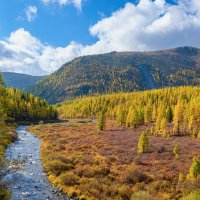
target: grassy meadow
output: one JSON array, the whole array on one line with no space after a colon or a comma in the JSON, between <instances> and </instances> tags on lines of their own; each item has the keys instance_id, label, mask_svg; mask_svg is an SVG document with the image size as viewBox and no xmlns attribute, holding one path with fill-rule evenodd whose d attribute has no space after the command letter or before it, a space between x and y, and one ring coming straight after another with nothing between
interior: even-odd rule
<instances>
[{"instance_id":1,"label":"grassy meadow","mask_svg":"<svg viewBox=\"0 0 200 200\"><path fill-rule=\"evenodd\" d=\"M188 135L180 136L175 135L167 138L160 135L148 134L149 140L149 147L147 152L143 153L138 153L138 140L143 130L150 129L152 124L140 126L134 129L130 128L121 127L112 120L107 120L106 127L102 132L97 130L96 122L80 123L74 123L73 120L68 124L52 124L32 126L27 129L36 134L42 140L41 153L41 157L44 169L47 172L50 182L60 188L66 193L72 197L76 197L79 199L122 199L126 200L146 199L150 200L161 199L179 199L184 196L184 200L188 199L187 195L193 191L199 188L200 180L189 178L190 168L192 164L194 156L200 155L199 140ZM174 146L179 145L178 156L174 153Z\"/></svg>"}]
</instances>

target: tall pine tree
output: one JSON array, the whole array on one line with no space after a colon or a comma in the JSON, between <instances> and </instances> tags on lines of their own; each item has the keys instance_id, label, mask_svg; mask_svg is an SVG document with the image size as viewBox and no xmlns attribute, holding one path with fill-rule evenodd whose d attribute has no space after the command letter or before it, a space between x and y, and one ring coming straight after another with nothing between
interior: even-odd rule
<instances>
[{"instance_id":1,"label":"tall pine tree","mask_svg":"<svg viewBox=\"0 0 200 200\"><path fill-rule=\"evenodd\" d=\"M139 139L138 144L138 152L140 153L144 153L148 151L149 147L149 139L147 135L147 131L143 131Z\"/></svg>"}]
</instances>

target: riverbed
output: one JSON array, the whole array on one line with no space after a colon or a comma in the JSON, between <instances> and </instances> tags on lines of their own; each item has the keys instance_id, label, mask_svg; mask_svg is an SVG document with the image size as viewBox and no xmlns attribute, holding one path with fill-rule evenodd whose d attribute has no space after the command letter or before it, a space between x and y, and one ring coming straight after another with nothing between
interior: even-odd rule
<instances>
[{"instance_id":1,"label":"riverbed","mask_svg":"<svg viewBox=\"0 0 200 200\"><path fill-rule=\"evenodd\" d=\"M54 200L67 200L70 198L62 196L62 193L55 188L51 186L46 175L43 170L42 165L40 158L40 140L34 135L26 130L26 126L20 126L16 129L18 136L18 140L8 147L6 153L6 159L11 162L9 166L9 174L6 175L4 179L8 186L11 192L11 200L47 200L45 199Z\"/></svg>"}]
</instances>

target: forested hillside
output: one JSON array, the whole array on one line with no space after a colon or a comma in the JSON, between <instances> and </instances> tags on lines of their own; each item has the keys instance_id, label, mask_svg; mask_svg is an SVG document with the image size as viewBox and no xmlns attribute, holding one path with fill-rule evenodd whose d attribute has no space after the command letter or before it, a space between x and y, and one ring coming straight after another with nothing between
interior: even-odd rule
<instances>
[{"instance_id":1,"label":"forested hillside","mask_svg":"<svg viewBox=\"0 0 200 200\"><path fill-rule=\"evenodd\" d=\"M1 167L1 160L4 150L5 147L9 144L10 144L13 138L11 134L7 132L9 132L9 128L10 127L6 126L7 114L7 107L6 109L7 103L7 97L5 89L5 87L1 74L0 75L0 169Z\"/></svg>"},{"instance_id":2,"label":"forested hillside","mask_svg":"<svg viewBox=\"0 0 200 200\"><path fill-rule=\"evenodd\" d=\"M43 76L34 76L23 74L11 72L2 72L3 78L5 82L8 87L12 87L14 88L26 90L27 89L35 84L37 84L35 83L45 77Z\"/></svg>"},{"instance_id":3,"label":"forested hillside","mask_svg":"<svg viewBox=\"0 0 200 200\"><path fill-rule=\"evenodd\" d=\"M55 107L53 106L48 105L48 103L44 100L39 98L20 90L13 88L8 88L4 82L2 75L0 73L0 85L1 89L0 98L0 111L2 114L1 120L2 118L2 121L5 117L5 120L10 121L10 120L15 121L35 121L44 120L57 119L57 111Z\"/></svg>"},{"instance_id":4,"label":"forested hillside","mask_svg":"<svg viewBox=\"0 0 200 200\"><path fill-rule=\"evenodd\" d=\"M192 85L196 85L200 84L200 49L189 47L182 47L174 49L154 52L114 52L106 54L89 56L84 56L76 59L71 62L64 65L57 71L51 75L40 81L34 86L30 90L33 94L46 99L48 102L53 103L60 102L64 100L79 96L93 94L102 94L123 91L123 92L134 91L171 86Z\"/></svg>"},{"instance_id":5,"label":"forested hillside","mask_svg":"<svg viewBox=\"0 0 200 200\"><path fill-rule=\"evenodd\" d=\"M57 111L55 107L53 106L48 105L46 101L32 95L33 94L28 94L24 92L17 89L11 88L6 88L6 95L8 99L6 107L6 112L8 117L13 119L16 121L35 121L44 120L57 119Z\"/></svg>"},{"instance_id":6,"label":"forested hillside","mask_svg":"<svg viewBox=\"0 0 200 200\"><path fill-rule=\"evenodd\" d=\"M5 166L6 162L4 160L4 156L5 150L17 137L14 130L14 126L13 122L39 122L39 120L53 120L57 119L57 109L54 107L49 105L46 101L33 96L32 94L28 94L24 92L17 89L11 88L7 88L4 82L1 73L0 75L0 199L9 199L10 195L5 186L1 181L2 175L1 168Z\"/></svg>"},{"instance_id":7,"label":"forested hillside","mask_svg":"<svg viewBox=\"0 0 200 200\"><path fill-rule=\"evenodd\" d=\"M129 93L113 94L106 95L95 97L86 97L73 100L69 100L63 103L59 109L60 116L61 118L82 117L95 117L101 112L103 112L105 116L114 118L119 125L123 127L136 127L144 124L155 123L151 130L152 134L161 134L165 137L176 134L179 135L184 135L189 134L193 137L200 137L200 123L199 119L200 113L200 87L178 87L176 88L170 88L140 92Z\"/></svg>"},{"instance_id":8,"label":"forested hillside","mask_svg":"<svg viewBox=\"0 0 200 200\"><path fill-rule=\"evenodd\" d=\"M49 105L46 101L20 90L12 88L7 88L3 80L1 73L0 74L0 133L7 132L5 131L8 127L7 123L15 122L24 121L29 122L33 122L41 120L56 120L58 115L56 107ZM1 143L1 138L0 141Z\"/></svg>"}]
</instances>

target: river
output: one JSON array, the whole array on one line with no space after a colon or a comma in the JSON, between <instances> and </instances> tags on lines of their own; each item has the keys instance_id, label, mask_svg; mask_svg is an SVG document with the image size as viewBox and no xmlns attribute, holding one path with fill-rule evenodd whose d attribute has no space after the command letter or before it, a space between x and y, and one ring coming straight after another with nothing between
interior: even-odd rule
<instances>
[{"instance_id":1,"label":"river","mask_svg":"<svg viewBox=\"0 0 200 200\"><path fill-rule=\"evenodd\" d=\"M42 165L40 158L40 140L34 135L26 130L26 126L20 126L16 129L18 136L18 140L8 147L6 153L6 157L8 161L11 161L11 163L8 168L9 168L9 172L4 178L4 179L8 186L11 192L11 200L48 200L46 199L53 200L69 200L69 198L62 195L60 191L55 188L51 186L46 175L43 170Z\"/></svg>"}]
</instances>

